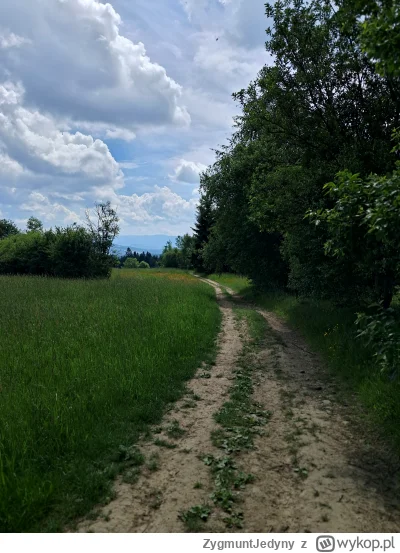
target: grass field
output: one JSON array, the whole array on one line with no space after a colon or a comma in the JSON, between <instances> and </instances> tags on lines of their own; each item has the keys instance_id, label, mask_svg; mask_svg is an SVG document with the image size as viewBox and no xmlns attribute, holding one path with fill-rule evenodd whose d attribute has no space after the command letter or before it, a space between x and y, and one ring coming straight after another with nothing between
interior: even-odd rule
<instances>
[{"instance_id":1,"label":"grass field","mask_svg":"<svg viewBox=\"0 0 400 553\"><path fill-rule=\"evenodd\" d=\"M240 293L247 299L252 300L265 309L275 312L284 319L294 328L299 329L313 350L320 353L330 369L342 383L342 392L346 395L346 391L355 392L364 406L367 417L373 421L389 439L400 455L400 379L389 380L387 376L381 375L371 354L355 336L355 313L351 309L339 308L327 302L301 299L285 294L256 294L248 281L246 286L243 278L225 274L219 276L211 275L209 278L227 286Z\"/></svg>"},{"instance_id":2,"label":"grass field","mask_svg":"<svg viewBox=\"0 0 400 553\"><path fill-rule=\"evenodd\" d=\"M159 421L168 403L177 400L199 363L214 354L215 340L220 322L220 315L212 288L183 272L141 270L115 270L110 281L77 281L30 277L0 277L0 531L56 531L91 509L93 505L109 496L113 477L128 464L139 464L143 461L129 449L150 424Z\"/></svg>"}]
</instances>

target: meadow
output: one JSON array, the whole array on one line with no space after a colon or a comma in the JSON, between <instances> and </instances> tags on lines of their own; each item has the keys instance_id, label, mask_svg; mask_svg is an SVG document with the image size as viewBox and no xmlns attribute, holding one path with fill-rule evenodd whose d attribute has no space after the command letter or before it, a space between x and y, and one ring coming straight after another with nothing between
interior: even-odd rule
<instances>
[{"instance_id":1,"label":"meadow","mask_svg":"<svg viewBox=\"0 0 400 553\"><path fill-rule=\"evenodd\" d=\"M159 422L168 405L183 394L186 381L194 375L196 367L215 353L215 341L220 323L220 313L211 287L182 272L144 270L115 270L110 280L65 280L37 277L0 276L0 531L58 531L90 510L96 503L111 497L111 481L128 464L136 463L130 449L139 436L149 432L149 425Z\"/></svg>"},{"instance_id":2,"label":"meadow","mask_svg":"<svg viewBox=\"0 0 400 553\"><path fill-rule=\"evenodd\" d=\"M209 278L231 288L247 300L254 302L262 308L274 312L281 317L292 327L300 331L309 344L312 350L319 353L338 382L340 391L339 397L346 401L352 402L352 394L356 394L363 408L363 414L391 443L396 452L400 454L400 384L399 377L393 379L381 373L371 352L356 336L355 321L356 315L352 309L336 306L330 302L297 297L283 293L259 293L252 286L250 281L242 277L229 274L211 275ZM396 298L392 304L395 309L400 310L400 298ZM398 331L400 341L400 327Z\"/></svg>"}]
</instances>

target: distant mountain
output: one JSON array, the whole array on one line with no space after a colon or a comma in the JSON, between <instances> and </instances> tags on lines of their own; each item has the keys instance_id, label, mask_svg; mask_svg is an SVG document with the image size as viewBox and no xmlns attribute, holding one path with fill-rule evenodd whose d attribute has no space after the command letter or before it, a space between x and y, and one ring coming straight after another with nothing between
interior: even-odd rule
<instances>
[{"instance_id":1,"label":"distant mountain","mask_svg":"<svg viewBox=\"0 0 400 553\"><path fill-rule=\"evenodd\" d=\"M174 246L175 244L176 236L162 235L119 235L116 239L111 250L117 255L121 255L125 254L127 248L130 247L132 251L143 252L148 251L154 255L158 255L162 253L163 248L169 239Z\"/></svg>"}]
</instances>

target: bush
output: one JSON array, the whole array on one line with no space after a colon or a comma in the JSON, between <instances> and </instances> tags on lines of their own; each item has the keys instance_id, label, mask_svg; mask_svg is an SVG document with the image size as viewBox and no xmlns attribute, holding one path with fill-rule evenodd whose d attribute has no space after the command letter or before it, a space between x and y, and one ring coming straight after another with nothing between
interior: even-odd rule
<instances>
[{"instance_id":1,"label":"bush","mask_svg":"<svg viewBox=\"0 0 400 553\"><path fill-rule=\"evenodd\" d=\"M376 312L371 315L364 313L358 313L356 323L358 327L358 332L357 337L363 339L367 347L373 351L373 355L376 360L381 372L387 374L391 380L397 377L400 361L399 322L397 313L393 308L383 309L380 305Z\"/></svg>"},{"instance_id":2,"label":"bush","mask_svg":"<svg viewBox=\"0 0 400 553\"><path fill-rule=\"evenodd\" d=\"M19 274L42 275L69 278L85 278L108 277L111 271L112 257L101 252L97 246L92 234L82 227L73 225L66 228L58 228L44 232L34 230L24 233L12 235L0 241L0 274Z\"/></svg>"},{"instance_id":3,"label":"bush","mask_svg":"<svg viewBox=\"0 0 400 553\"><path fill-rule=\"evenodd\" d=\"M150 267L150 266L147 262L143 261L142 260L139 264L138 268L143 269L149 269Z\"/></svg>"},{"instance_id":4,"label":"bush","mask_svg":"<svg viewBox=\"0 0 400 553\"><path fill-rule=\"evenodd\" d=\"M134 257L128 257L123 264L123 267L126 268L137 268L139 267L139 263L137 259Z\"/></svg>"}]
</instances>

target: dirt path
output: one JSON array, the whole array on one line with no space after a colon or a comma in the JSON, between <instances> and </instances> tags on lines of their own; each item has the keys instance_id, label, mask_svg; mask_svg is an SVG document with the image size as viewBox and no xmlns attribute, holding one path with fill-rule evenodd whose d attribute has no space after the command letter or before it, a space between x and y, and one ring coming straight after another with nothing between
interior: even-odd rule
<instances>
[{"instance_id":1,"label":"dirt path","mask_svg":"<svg viewBox=\"0 0 400 553\"><path fill-rule=\"evenodd\" d=\"M259 311L269 325L261 347L244 358L240 358L248 340L246 329L236 321L232 302L215 282L206 281L215 288L223 318L217 358L214 367L202 367L189 385L187 394L165 418L154 443L143 441L139 446L147 461L136 483L118 481L115 486L116 498L101 510L97 520L84 520L79 526L79 532L185 532L187 528L179 515L192 507L210 505L212 509L202 531L287 532L399 532L400 528L399 494L395 487L395 472L399 467L389 462L378 445L373 446L357 425L353 407L337 403L335 397L335 387L315 355L309 352L301 338L270 313ZM240 360L253 365L254 401L272 415L262 431L254 433L254 449L239 451L232 455L237 466L255 477L235 497L243 514L242 528L227 528L223 520L226 514L209 499L215 488L215 476L203 457L223 459L210 434L219 427L213 418L227 400Z\"/></svg>"}]
</instances>

